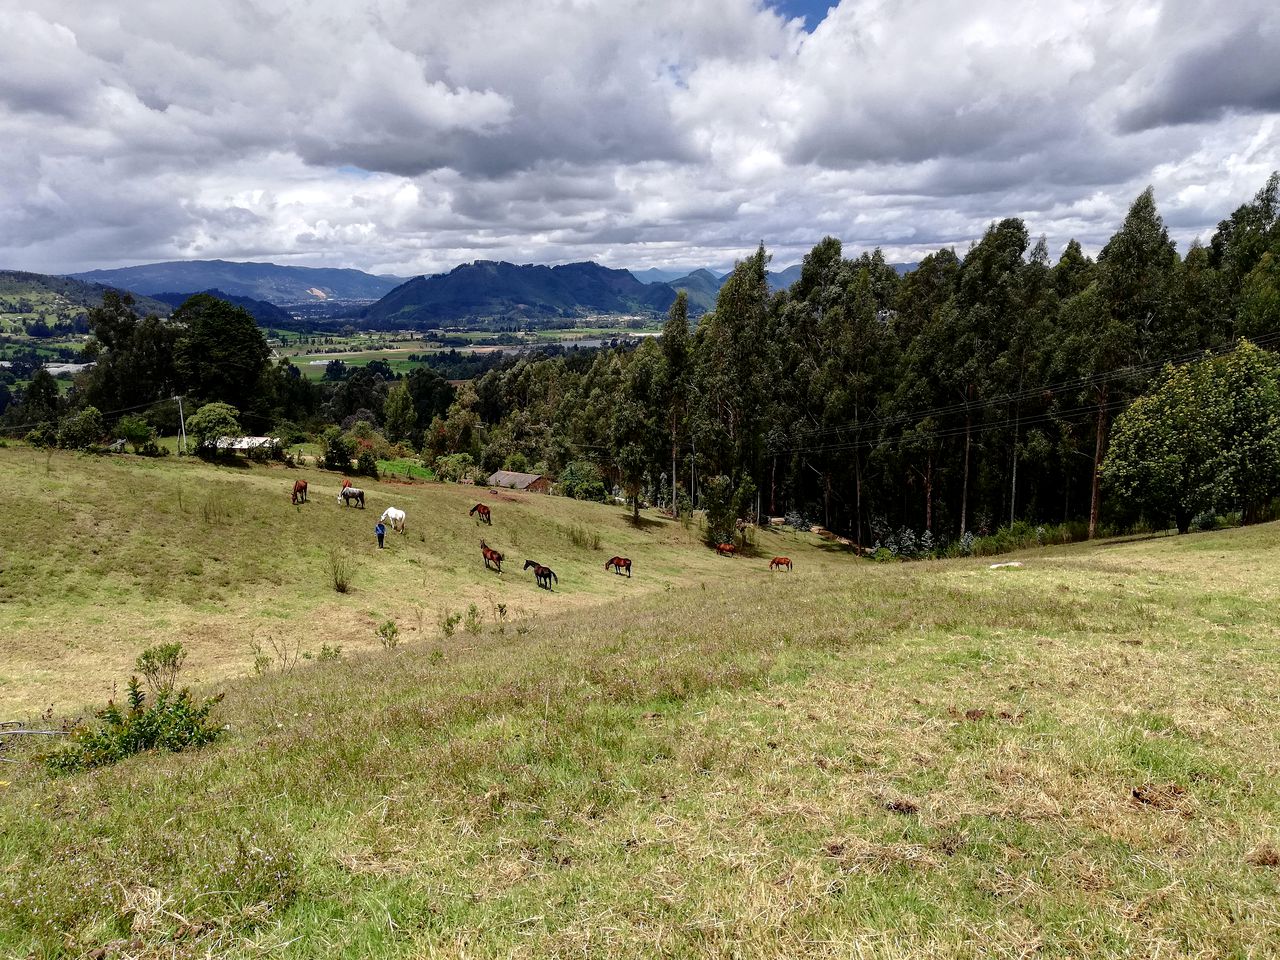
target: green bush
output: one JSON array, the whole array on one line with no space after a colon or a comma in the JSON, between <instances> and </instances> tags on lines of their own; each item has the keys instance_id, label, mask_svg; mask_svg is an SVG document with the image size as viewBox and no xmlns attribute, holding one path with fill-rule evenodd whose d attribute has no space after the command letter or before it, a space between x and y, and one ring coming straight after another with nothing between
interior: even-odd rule
<instances>
[{"instance_id":1,"label":"green bush","mask_svg":"<svg viewBox=\"0 0 1280 960\"><path fill-rule=\"evenodd\" d=\"M136 455L152 448L156 448L156 431L144 417L130 414L122 417L117 422L113 431L114 435L125 440L132 445Z\"/></svg>"},{"instance_id":2,"label":"green bush","mask_svg":"<svg viewBox=\"0 0 1280 960\"><path fill-rule=\"evenodd\" d=\"M345 472L351 468L352 446L338 427L331 427L325 431L321 441L322 447L321 466L327 469Z\"/></svg>"},{"instance_id":3,"label":"green bush","mask_svg":"<svg viewBox=\"0 0 1280 960\"><path fill-rule=\"evenodd\" d=\"M186 651L181 643L173 642L146 649L136 660L135 667L144 677L154 694L171 694L176 684L177 676L186 660Z\"/></svg>"},{"instance_id":4,"label":"green bush","mask_svg":"<svg viewBox=\"0 0 1280 960\"><path fill-rule=\"evenodd\" d=\"M560 475L559 484L561 493L571 498L589 501L604 502L608 495L599 468L594 462L587 460L576 460L568 463Z\"/></svg>"},{"instance_id":5,"label":"green bush","mask_svg":"<svg viewBox=\"0 0 1280 960\"><path fill-rule=\"evenodd\" d=\"M437 457L434 464L436 474L442 479L453 482L458 482L470 476L474 472L475 464L473 457L465 452Z\"/></svg>"},{"instance_id":6,"label":"green bush","mask_svg":"<svg viewBox=\"0 0 1280 960\"><path fill-rule=\"evenodd\" d=\"M128 685L128 705L124 711L112 703L96 715L101 724L96 727L83 726L74 730L66 744L44 757L47 768L56 773L69 773L110 765L147 750L160 749L177 752L211 743L221 735L222 729L209 719L213 707L222 700L222 693L198 703L187 689L173 690L185 656L182 644L172 643L148 649L138 659L136 665L146 678L155 702L149 705L138 676L131 676Z\"/></svg>"},{"instance_id":7,"label":"green bush","mask_svg":"<svg viewBox=\"0 0 1280 960\"><path fill-rule=\"evenodd\" d=\"M366 450L360 454L357 462L356 471L358 475L370 477L375 480L379 478L377 459L371 451Z\"/></svg>"},{"instance_id":8,"label":"green bush","mask_svg":"<svg viewBox=\"0 0 1280 960\"><path fill-rule=\"evenodd\" d=\"M376 633L383 648L387 650L394 650L399 642L399 631L398 627L394 621L389 619L382 624L377 628Z\"/></svg>"},{"instance_id":9,"label":"green bush","mask_svg":"<svg viewBox=\"0 0 1280 960\"><path fill-rule=\"evenodd\" d=\"M58 423L57 442L59 446L70 449L88 449L96 445L102 438L105 428L101 414L96 407L88 406L65 417Z\"/></svg>"},{"instance_id":10,"label":"green bush","mask_svg":"<svg viewBox=\"0 0 1280 960\"><path fill-rule=\"evenodd\" d=\"M57 430L54 424L50 422L42 422L24 436L25 442L37 448L47 448L57 445Z\"/></svg>"}]
</instances>

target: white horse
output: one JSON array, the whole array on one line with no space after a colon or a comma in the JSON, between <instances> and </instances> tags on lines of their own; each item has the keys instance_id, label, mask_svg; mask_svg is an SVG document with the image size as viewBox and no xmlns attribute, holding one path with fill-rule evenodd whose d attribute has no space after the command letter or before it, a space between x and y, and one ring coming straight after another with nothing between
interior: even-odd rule
<instances>
[{"instance_id":1,"label":"white horse","mask_svg":"<svg viewBox=\"0 0 1280 960\"><path fill-rule=\"evenodd\" d=\"M389 521L392 529L404 534L406 515L405 511L392 507L388 507L380 517L380 522L385 522Z\"/></svg>"}]
</instances>

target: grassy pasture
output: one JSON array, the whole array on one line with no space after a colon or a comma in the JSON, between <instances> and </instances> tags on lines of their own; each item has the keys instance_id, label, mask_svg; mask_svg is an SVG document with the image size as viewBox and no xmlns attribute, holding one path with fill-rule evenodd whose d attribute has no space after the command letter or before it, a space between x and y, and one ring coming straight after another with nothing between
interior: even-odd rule
<instances>
[{"instance_id":1,"label":"grassy pasture","mask_svg":"<svg viewBox=\"0 0 1280 960\"><path fill-rule=\"evenodd\" d=\"M409 636L403 647L218 683L230 732L221 744L189 755L143 756L92 774L51 780L36 768L0 766L0 955L192 957L635 957L1275 957L1280 939L1280 593L1274 573L1280 526L1028 552L1022 569L990 570L982 560L872 566L796 542L797 573L755 576L762 561L722 561L686 545L680 528L631 531L607 509L560 502L554 519L495 502L494 543L505 522L532 545L557 543L545 525L588 516L637 557L637 579L594 578L568 545L563 597L533 595L517 621L471 634ZM365 553L355 593L338 601L313 586L312 529L292 528L247 501L280 499L288 473L258 469L243 472L174 463L111 466L151 507L110 522L120 531L130 517L153 553L170 540L158 530L201 531L187 506L160 510L179 484L251 490L237 524L209 530L198 552L223 571L230 541L247 554L207 588L168 582L152 599L126 543L108 578L91 561L0 606L65 605L69 622L104 608L104 634L126 607L188 589L191 604L213 606L188 628L228 615L227 642L255 622L254 601L271 596L318 638L337 636L381 597ZM79 489L106 498L74 458L43 474L43 459L19 469L58 504ZM318 500L295 517L358 550L375 513L354 520ZM446 528L468 497L435 486L419 492ZM268 529L297 569L277 575L256 545ZM484 581L440 559L451 591L484 590ZM0 451L8 477L25 451ZM118 580L126 602L112 605L106 581Z\"/></svg>"},{"instance_id":2,"label":"grassy pasture","mask_svg":"<svg viewBox=\"0 0 1280 960\"><path fill-rule=\"evenodd\" d=\"M338 644L350 652L377 647L376 625L393 618L407 640L436 636L441 615L464 613L474 603L486 621L524 617L738 575L767 579L767 559L735 561L720 559L696 542L697 531L647 514L639 530L629 523L624 509L507 491L494 498L482 487L355 480L367 493L365 511L336 504L341 476L318 469L206 464L194 459L91 456L14 446L0 451L5 486L24 491L6 505L0 544L0 703L8 714L47 709L66 714L112 695L141 647L179 639L190 649L193 682L213 681L251 671L254 645L300 652ZM767 534L760 549L796 550L801 569L837 564L807 536ZM349 551L358 565L351 593L338 595L326 579L331 547ZM389 504L407 510L407 535L388 535L386 551L377 551L372 526ZM538 589L522 568L525 557L552 566L560 579L553 592ZM633 558L636 574L630 581L604 572L603 562L615 553ZM479 549L481 538L508 557L501 576L484 569ZM291 507L289 493L296 478L309 480L312 503ZM492 506L494 527L481 526L466 513L478 499ZM599 533L599 549L581 549L573 544L573 529Z\"/></svg>"}]
</instances>

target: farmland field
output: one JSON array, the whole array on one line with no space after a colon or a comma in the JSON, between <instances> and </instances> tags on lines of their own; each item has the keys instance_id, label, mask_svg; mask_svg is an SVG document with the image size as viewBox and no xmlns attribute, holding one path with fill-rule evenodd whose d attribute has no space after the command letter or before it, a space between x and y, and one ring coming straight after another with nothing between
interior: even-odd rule
<instances>
[{"instance_id":1,"label":"farmland field","mask_svg":"<svg viewBox=\"0 0 1280 960\"><path fill-rule=\"evenodd\" d=\"M761 534L761 550L791 553L797 572L769 576L764 559L716 559L679 525L656 521L634 530L617 509L545 498L494 501L495 527L478 531L464 514L475 489L370 484L370 510L338 509L333 476L306 470L316 501L295 511L285 496L294 471L55 455L0 449L5 483L29 494L7 504L0 589L4 719L101 700L143 645L178 637L192 649L191 680L228 694L218 711L230 729L220 743L186 755L142 756L94 773L55 778L23 763L0 767L0 956L203 956L1273 957L1280 937L1280 590L1274 574L1280 526L1024 552L1021 568L993 570L977 559L887 566L858 562L805 536ZM537 591L518 569L486 576L474 542L482 536L514 557L535 556L561 574L555 595ZM341 660L251 671L253 638L266 650L342 644ZM409 534L377 555L368 527L391 500L409 510ZM353 592L338 596L323 581L328 546L345 546L359 561ZM478 608L477 630L444 635L437 612ZM375 623L396 618L405 642L386 651L372 638ZM631 582L599 569L612 551L637 559ZM598 530L601 550L580 538Z\"/></svg>"}]
</instances>

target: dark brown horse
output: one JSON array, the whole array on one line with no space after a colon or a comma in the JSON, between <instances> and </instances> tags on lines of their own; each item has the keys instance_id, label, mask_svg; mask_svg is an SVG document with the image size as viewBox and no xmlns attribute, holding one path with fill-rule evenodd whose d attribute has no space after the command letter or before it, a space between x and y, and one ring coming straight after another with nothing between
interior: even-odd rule
<instances>
[{"instance_id":1,"label":"dark brown horse","mask_svg":"<svg viewBox=\"0 0 1280 960\"><path fill-rule=\"evenodd\" d=\"M363 510L365 506L365 495L362 489L351 486L347 486L340 490L337 500L345 506L350 506L353 501Z\"/></svg>"},{"instance_id":2,"label":"dark brown horse","mask_svg":"<svg viewBox=\"0 0 1280 960\"><path fill-rule=\"evenodd\" d=\"M487 524L491 525L492 523L490 507L478 502L469 512L469 516L478 514L478 518Z\"/></svg>"},{"instance_id":3,"label":"dark brown horse","mask_svg":"<svg viewBox=\"0 0 1280 960\"><path fill-rule=\"evenodd\" d=\"M615 556L606 562L604 569L607 571L613 566L615 574L621 574L624 568L629 579L631 575L632 561L628 558L619 556Z\"/></svg>"},{"instance_id":4,"label":"dark brown horse","mask_svg":"<svg viewBox=\"0 0 1280 960\"><path fill-rule=\"evenodd\" d=\"M486 569L496 569L498 573L501 573L501 564L504 558L503 554L491 548L482 540L480 545Z\"/></svg>"},{"instance_id":5,"label":"dark brown horse","mask_svg":"<svg viewBox=\"0 0 1280 960\"><path fill-rule=\"evenodd\" d=\"M793 570L793 563L791 559L787 557L774 557L770 563L770 571L786 568L789 572Z\"/></svg>"},{"instance_id":6,"label":"dark brown horse","mask_svg":"<svg viewBox=\"0 0 1280 960\"><path fill-rule=\"evenodd\" d=\"M738 551L735 545L731 543L719 543L716 547L717 554L721 556L729 556L731 557Z\"/></svg>"},{"instance_id":7,"label":"dark brown horse","mask_svg":"<svg viewBox=\"0 0 1280 960\"><path fill-rule=\"evenodd\" d=\"M554 579L558 584L558 578L551 568L538 564L535 560L527 559L523 569L527 570L533 568L537 585L550 591L552 589L551 584Z\"/></svg>"},{"instance_id":8,"label":"dark brown horse","mask_svg":"<svg viewBox=\"0 0 1280 960\"><path fill-rule=\"evenodd\" d=\"M307 502L308 484L306 480L300 479L295 481L292 493L292 503L295 504Z\"/></svg>"}]
</instances>

